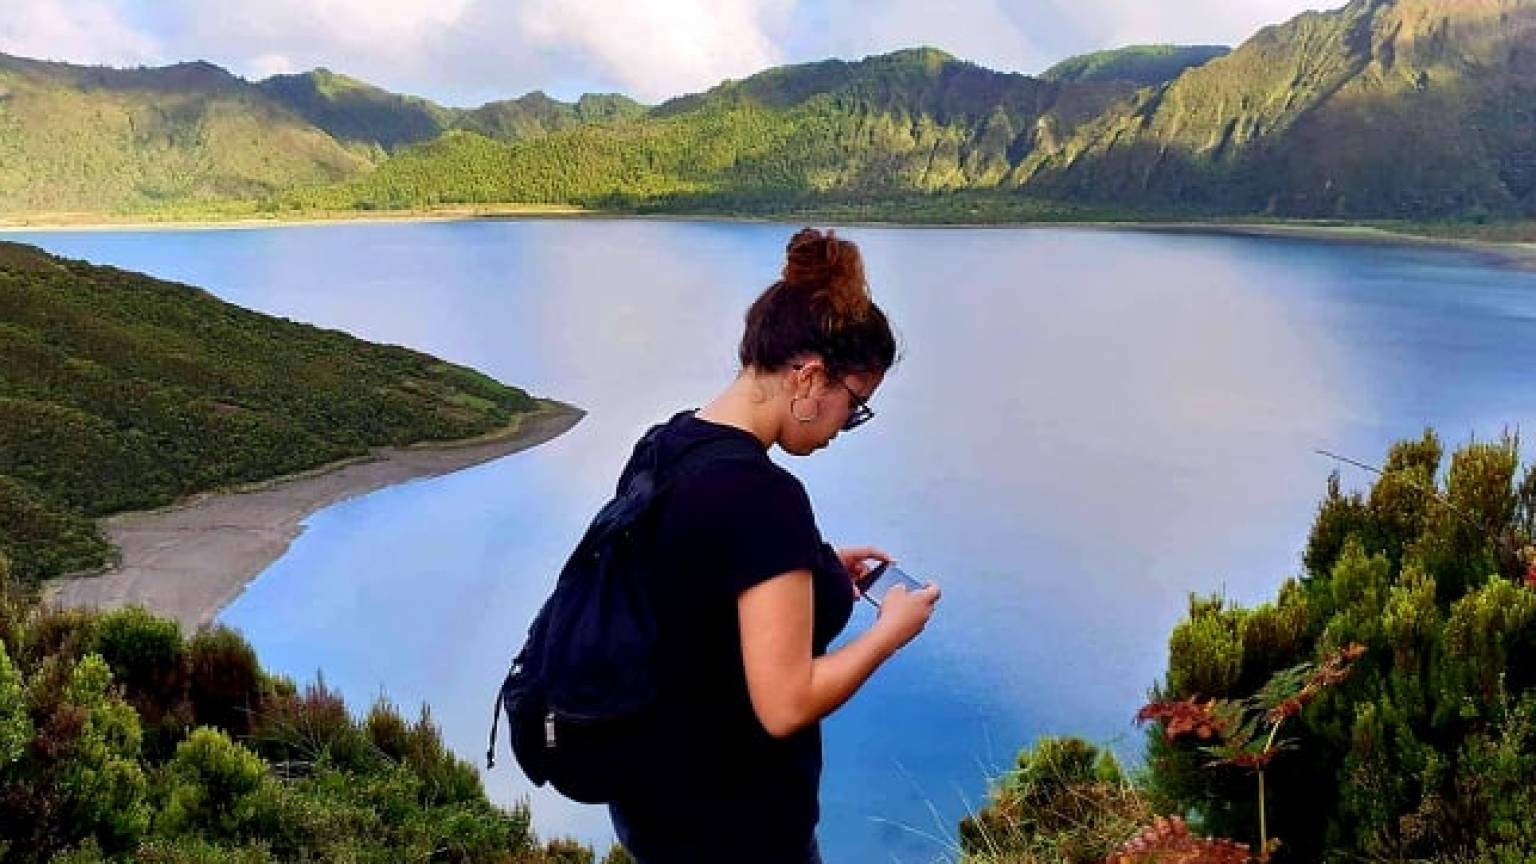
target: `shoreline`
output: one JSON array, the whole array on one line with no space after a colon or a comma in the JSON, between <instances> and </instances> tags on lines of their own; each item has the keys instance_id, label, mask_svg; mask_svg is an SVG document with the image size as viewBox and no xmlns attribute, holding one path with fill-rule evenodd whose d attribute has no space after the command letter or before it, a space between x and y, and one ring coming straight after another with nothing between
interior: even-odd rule
<instances>
[{"instance_id":1,"label":"shoreline","mask_svg":"<svg viewBox=\"0 0 1536 864\"><path fill-rule=\"evenodd\" d=\"M23 216L0 216L0 232L24 234L38 233L128 231L243 230L356 224L421 223L474 221L507 218L561 218L603 215L601 211L593 211L571 205L530 205L518 205L438 208L421 210L373 211L315 211L293 216L270 216L252 213L156 219L142 215L112 216L101 214L43 213Z\"/></svg>"},{"instance_id":2,"label":"shoreline","mask_svg":"<svg viewBox=\"0 0 1536 864\"><path fill-rule=\"evenodd\" d=\"M48 581L43 588L43 601L67 607L114 608L139 604L155 614L174 618L187 633L209 623L272 563L283 555L303 530L303 520L331 505L406 482L445 475L546 443L570 430L586 415L581 409L551 400L540 400L541 409L518 417L517 423L475 439L375 448L369 456L337 462L304 472L222 491L205 493L160 509L117 514L101 520L102 529L119 553L119 564L99 574L64 577Z\"/></svg>"},{"instance_id":3,"label":"shoreline","mask_svg":"<svg viewBox=\"0 0 1536 864\"><path fill-rule=\"evenodd\" d=\"M299 216L230 215L157 220L135 215L116 219L95 214L40 214L30 217L0 217L0 233L39 234L70 232L246 230L334 226L357 224L410 224L535 219L670 221L756 224L804 224L815 222L847 227L897 229L1071 229L1270 238L1347 244L1434 249L1479 253L1506 265L1536 272L1536 241L1500 240L1428 235L1367 224L1321 224L1305 222L1224 220L1144 221L1067 220L977 223L839 219L816 213L755 216L724 214L652 213L642 214L587 209L568 205L486 205L482 206L388 211L321 211Z\"/></svg>"}]
</instances>

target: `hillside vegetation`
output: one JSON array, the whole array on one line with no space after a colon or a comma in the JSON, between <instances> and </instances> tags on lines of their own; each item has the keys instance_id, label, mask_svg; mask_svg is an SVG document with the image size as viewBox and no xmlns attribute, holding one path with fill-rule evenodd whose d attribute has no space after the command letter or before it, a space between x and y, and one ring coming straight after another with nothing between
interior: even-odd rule
<instances>
[{"instance_id":1,"label":"hillside vegetation","mask_svg":"<svg viewBox=\"0 0 1536 864\"><path fill-rule=\"evenodd\" d=\"M1066 59L1045 71L1038 77L1052 81L1127 81L1143 86L1157 86L1173 80L1188 69L1197 67L1231 52L1228 46L1144 45L1097 52Z\"/></svg>"},{"instance_id":2,"label":"hillside vegetation","mask_svg":"<svg viewBox=\"0 0 1536 864\"><path fill-rule=\"evenodd\" d=\"M13 864L259 864L318 861L387 864L410 861L474 864L592 864L592 851L571 841L540 842L533 834L526 805L505 810L488 802L476 769L449 751L427 709L411 720L382 698L359 718L322 680L303 688L263 671L253 650L239 635L221 626L184 637L175 623L133 608L104 614L34 608L11 591L5 556L0 553L0 863Z\"/></svg>"},{"instance_id":3,"label":"hillside vegetation","mask_svg":"<svg viewBox=\"0 0 1536 864\"><path fill-rule=\"evenodd\" d=\"M1135 48L1067 60L1040 78L992 72L928 48L848 62L834 60L779 68L671 101L608 126L582 125L508 143L451 135L399 156L359 179L278 197L283 208L364 209L514 201L707 212L786 212L809 204L833 207L875 201L883 218L922 220L954 209L945 199L958 192L1012 199L1016 219L1044 206L1156 218L1226 214L1357 219L1482 221L1536 216L1536 66L1530 51L1536 0L1357 0L1335 11L1309 13L1261 31L1229 54L1213 48Z\"/></svg>"},{"instance_id":4,"label":"hillside vegetation","mask_svg":"<svg viewBox=\"0 0 1536 864\"><path fill-rule=\"evenodd\" d=\"M112 212L150 209L170 203L256 200L293 186L332 181L358 174L369 166L368 160L225 71L206 63L189 63L158 69L121 70L32 61L0 55L0 210L7 212L50 211Z\"/></svg>"},{"instance_id":5,"label":"hillside vegetation","mask_svg":"<svg viewBox=\"0 0 1536 864\"><path fill-rule=\"evenodd\" d=\"M1245 864L1261 849L1261 824L1280 844L1269 851L1273 862L1415 861L1442 864L1516 864L1536 860L1536 559L1536 465L1522 466L1515 438L1468 444L1447 459L1438 436L1428 433L1390 448L1381 477L1365 492L1346 492L1337 473L1328 483L1302 557L1303 573L1281 585L1274 600L1246 609L1220 597L1192 597L1188 615L1170 635L1168 671L1140 718L1160 718L1148 732L1144 773L1130 778L1109 756L1076 739L1045 739L1020 755L1016 770L998 780L988 807L960 826L969 864L1031 864L1035 862ZM1188 818L1193 837L1175 820L1153 821L1156 816Z\"/></svg>"},{"instance_id":6,"label":"hillside vegetation","mask_svg":"<svg viewBox=\"0 0 1536 864\"><path fill-rule=\"evenodd\" d=\"M1016 180L1036 193L1082 201L1133 201L1150 210L1179 208L1305 216L1410 218L1520 216L1536 214L1536 58L1529 49L1536 37L1536 4L1528 0L1355 0L1338 11L1304 14L1286 24L1267 28L1230 54L1193 70L1088 124L1053 154L1041 154L1022 165Z\"/></svg>"},{"instance_id":7,"label":"hillside vegetation","mask_svg":"<svg viewBox=\"0 0 1536 864\"><path fill-rule=\"evenodd\" d=\"M374 446L474 437L506 426L537 405L527 394L474 372L407 349L377 345L341 333L265 316L223 302L202 290L121 270L53 257L32 247L0 242L0 550L12 558L16 579L28 582L109 563L110 551L90 520L105 513L163 505L195 492L278 476L365 454Z\"/></svg>"},{"instance_id":8,"label":"hillside vegetation","mask_svg":"<svg viewBox=\"0 0 1536 864\"><path fill-rule=\"evenodd\" d=\"M988 70L933 48L777 67L648 107L613 93L563 103L539 92L467 109L391 92L326 69L250 83L203 62L154 69L116 70L0 57L0 213L68 212L203 215L430 208L448 205L562 204L604 209L781 215L809 208L858 208L897 220L953 219L955 194L992 199L981 211L1025 220L1041 209L1153 219L1235 215L1365 220L1482 222L1536 218L1536 0L1356 0L1264 28L1232 51L1216 46L1135 46L1069 58L1037 77Z\"/></svg>"},{"instance_id":9,"label":"hillside vegetation","mask_svg":"<svg viewBox=\"0 0 1536 864\"><path fill-rule=\"evenodd\" d=\"M587 124L510 145L461 131L401 154L368 175L350 183L294 193L281 199L288 208L365 209L441 204L510 201L613 206L672 199L683 204L704 196L726 206L733 201L831 200L994 187L1007 175L1019 151L1070 132L1137 88L1127 82L1047 82L1021 75L992 72L928 48L848 62L832 61L779 68L662 104L646 115L604 125Z\"/></svg>"}]
</instances>

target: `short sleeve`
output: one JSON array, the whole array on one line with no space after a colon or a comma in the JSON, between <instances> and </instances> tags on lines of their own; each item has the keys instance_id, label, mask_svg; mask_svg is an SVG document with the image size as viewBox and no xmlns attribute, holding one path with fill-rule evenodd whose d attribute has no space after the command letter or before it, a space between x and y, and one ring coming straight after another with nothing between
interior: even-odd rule
<instances>
[{"instance_id":1,"label":"short sleeve","mask_svg":"<svg viewBox=\"0 0 1536 864\"><path fill-rule=\"evenodd\" d=\"M722 462L704 469L680 489L679 516L698 527L701 550L710 556L732 597L784 572L813 569L820 559L822 545L808 497L800 483L791 475L766 460L762 463L738 461Z\"/></svg>"}]
</instances>

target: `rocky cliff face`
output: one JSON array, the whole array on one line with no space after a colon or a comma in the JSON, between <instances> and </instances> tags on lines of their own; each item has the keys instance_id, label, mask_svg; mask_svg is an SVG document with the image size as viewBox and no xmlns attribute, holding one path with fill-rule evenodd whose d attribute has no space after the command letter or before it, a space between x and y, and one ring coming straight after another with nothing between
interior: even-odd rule
<instances>
[{"instance_id":1,"label":"rocky cliff face","mask_svg":"<svg viewBox=\"0 0 1536 864\"><path fill-rule=\"evenodd\" d=\"M1311 216L1446 216L1533 212L1536 162L1536 3L1529 0L1356 0L1340 10L1303 15L1283 25L1266 28L1228 56L1213 61L1089 124L1052 154L1041 153L1021 162L1012 180L1051 195L1153 207L1180 207Z\"/></svg>"}]
</instances>

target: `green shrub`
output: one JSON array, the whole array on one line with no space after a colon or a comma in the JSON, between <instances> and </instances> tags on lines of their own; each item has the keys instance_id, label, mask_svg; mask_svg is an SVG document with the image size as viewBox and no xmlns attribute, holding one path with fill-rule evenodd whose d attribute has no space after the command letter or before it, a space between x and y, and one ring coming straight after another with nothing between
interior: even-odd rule
<instances>
[{"instance_id":1,"label":"green shrub","mask_svg":"<svg viewBox=\"0 0 1536 864\"><path fill-rule=\"evenodd\" d=\"M97 615L89 610L44 607L32 616L26 627L17 659L25 670L36 670L46 658L53 657L71 660L79 659L94 644Z\"/></svg>"},{"instance_id":2,"label":"green shrub","mask_svg":"<svg viewBox=\"0 0 1536 864\"><path fill-rule=\"evenodd\" d=\"M138 711L145 734L145 751L149 759L158 762L170 757L176 744L193 724L192 708L187 699L187 658L179 626L175 621L156 616L141 608L129 607L104 613L97 618L91 649L105 658L112 670L114 680L123 686L127 700Z\"/></svg>"},{"instance_id":3,"label":"green shrub","mask_svg":"<svg viewBox=\"0 0 1536 864\"><path fill-rule=\"evenodd\" d=\"M622 845L616 843L612 845L603 859L602 864L635 864L635 860Z\"/></svg>"},{"instance_id":4,"label":"green shrub","mask_svg":"<svg viewBox=\"0 0 1536 864\"><path fill-rule=\"evenodd\" d=\"M382 697L374 703L366 717L363 724L369 739L382 755L397 762L403 762L412 747L412 727L403 719L394 705Z\"/></svg>"},{"instance_id":5,"label":"green shrub","mask_svg":"<svg viewBox=\"0 0 1536 864\"><path fill-rule=\"evenodd\" d=\"M1303 556L1304 568L1311 579L1325 579L1331 572L1349 537L1362 537L1369 527L1369 512L1363 498L1357 493L1343 494L1339 474L1335 471L1328 479L1325 496L1314 519Z\"/></svg>"},{"instance_id":6,"label":"green shrub","mask_svg":"<svg viewBox=\"0 0 1536 864\"><path fill-rule=\"evenodd\" d=\"M25 757L27 744L33 739L34 731L28 709L25 691L20 673L12 663L4 644L0 642L0 777L8 777L10 768Z\"/></svg>"},{"instance_id":7,"label":"green shrub","mask_svg":"<svg viewBox=\"0 0 1536 864\"><path fill-rule=\"evenodd\" d=\"M546 864L593 864L595 857L592 849L574 840L568 839L557 839L549 842L543 851L542 860Z\"/></svg>"},{"instance_id":8,"label":"green shrub","mask_svg":"<svg viewBox=\"0 0 1536 864\"><path fill-rule=\"evenodd\" d=\"M1098 864L1157 815L1146 797L1129 783L1113 755L1079 739L1046 737L1019 755L1015 768L992 786L986 807L959 823L960 846L967 859L974 862L1057 861L1069 864Z\"/></svg>"},{"instance_id":9,"label":"green shrub","mask_svg":"<svg viewBox=\"0 0 1536 864\"><path fill-rule=\"evenodd\" d=\"M144 843L136 852L133 858L134 864L271 864L277 860L261 844L233 847L218 846L196 837L179 837L172 839L152 838Z\"/></svg>"},{"instance_id":10,"label":"green shrub","mask_svg":"<svg viewBox=\"0 0 1536 864\"><path fill-rule=\"evenodd\" d=\"M420 861L490 864L591 859L575 844L538 845L525 805L504 811L486 800L476 771L446 748L428 711L408 724L387 703L378 703L362 723L353 720L340 696L319 682L299 692L286 680L266 677L246 642L229 630L209 629L184 644L174 624L137 610L110 613L72 612L5 605L9 641L0 640L0 864L161 862L165 864L264 864L271 861L343 861L373 864ZM206 725L186 735L184 726L163 727L169 749L162 765L146 745L143 718L179 716L177 706L194 705L199 714L248 723L247 704L259 705L251 744L277 759L276 768L221 729ZM30 652L30 664L12 662L11 641ZM114 666L135 685L126 689L114 680Z\"/></svg>"},{"instance_id":11,"label":"green shrub","mask_svg":"<svg viewBox=\"0 0 1536 864\"><path fill-rule=\"evenodd\" d=\"M0 808L0 837L10 841L4 860L29 864L48 860L52 855L93 843L109 856L132 850L147 828L150 814L147 779L139 761L141 736L136 713L114 693L109 666L98 655L88 655L78 661L66 656L48 656L31 675L23 671L10 680L19 687L28 723L23 723L13 701L9 714L8 735L32 734L19 755L0 770L5 806Z\"/></svg>"},{"instance_id":12,"label":"green shrub","mask_svg":"<svg viewBox=\"0 0 1536 864\"><path fill-rule=\"evenodd\" d=\"M1161 697L1253 695L1260 669L1312 661L1352 641L1369 646L1350 679L1318 700L1288 732L1305 758L1279 758L1268 773L1273 833L1284 841L1280 856L1289 861L1346 860L1516 861L1529 851L1523 820L1507 815L1529 805L1529 766L1536 747L1519 718L1536 690L1536 585L1527 585L1536 467L1521 470L1514 438L1468 445L1455 453L1443 478L1436 477L1443 450L1432 432L1394 447L1368 498L1343 491L1337 474L1330 478L1307 543L1304 579L1282 587L1279 602L1248 612L1213 600L1192 602L1189 617L1170 635L1170 666ZM1215 835L1253 842L1254 793L1200 767L1200 747L1148 739L1148 787Z\"/></svg>"},{"instance_id":13,"label":"green shrub","mask_svg":"<svg viewBox=\"0 0 1536 864\"><path fill-rule=\"evenodd\" d=\"M378 767L380 755L365 733L352 718L341 696L327 687L322 679L305 687L302 693L290 697L271 700L266 703L253 731L257 752L277 766L281 775L302 775L322 764L348 771L366 771Z\"/></svg>"},{"instance_id":14,"label":"green shrub","mask_svg":"<svg viewBox=\"0 0 1536 864\"><path fill-rule=\"evenodd\" d=\"M1441 726L1489 717L1508 675L1523 694L1532 682L1531 662L1536 662L1536 592L1494 576L1480 589L1465 596L1451 605L1430 676L1436 699L1435 722Z\"/></svg>"},{"instance_id":15,"label":"green shrub","mask_svg":"<svg viewBox=\"0 0 1536 864\"><path fill-rule=\"evenodd\" d=\"M157 821L157 830L168 835L192 834L214 840L235 840L252 820L253 807L252 796L267 779L267 768L256 754L235 743L222 731L202 726L177 746L174 758L165 767L166 782L165 805Z\"/></svg>"},{"instance_id":16,"label":"green shrub","mask_svg":"<svg viewBox=\"0 0 1536 864\"><path fill-rule=\"evenodd\" d=\"M221 624L198 632L187 645L188 695L197 723L218 727L238 738L250 734L252 718L261 712L266 687L255 651L238 633Z\"/></svg>"},{"instance_id":17,"label":"green shrub","mask_svg":"<svg viewBox=\"0 0 1536 864\"><path fill-rule=\"evenodd\" d=\"M1225 601L1216 597L1202 599L1191 596L1188 618L1176 627L1170 639L1169 691L1176 699L1197 695L1209 697L1227 695L1238 682L1243 666L1245 612L1228 607Z\"/></svg>"}]
</instances>

